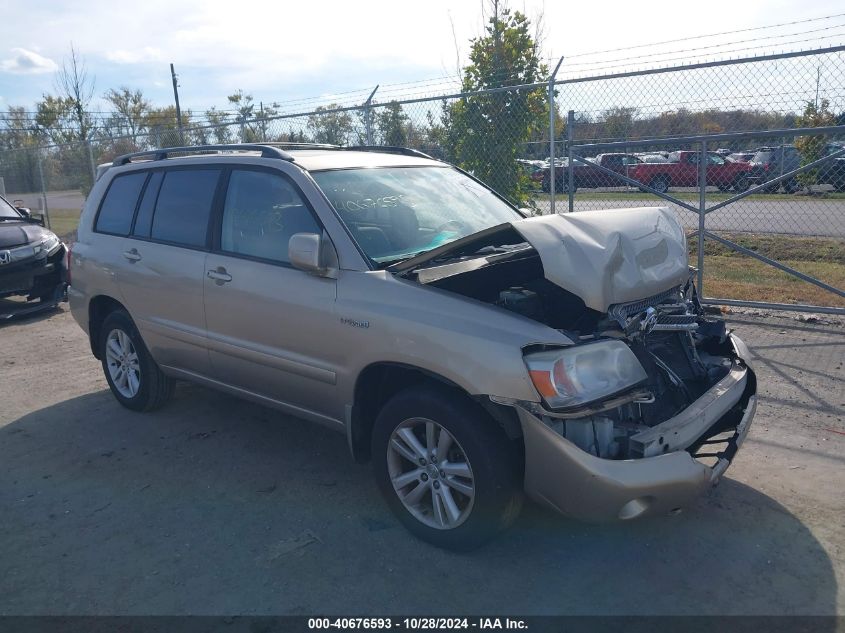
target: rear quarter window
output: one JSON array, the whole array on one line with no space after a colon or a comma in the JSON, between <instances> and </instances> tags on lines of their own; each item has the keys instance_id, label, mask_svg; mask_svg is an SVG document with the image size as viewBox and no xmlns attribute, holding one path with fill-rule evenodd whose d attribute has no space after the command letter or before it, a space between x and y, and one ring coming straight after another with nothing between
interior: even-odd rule
<instances>
[{"instance_id":1,"label":"rear quarter window","mask_svg":"<svg viewBox=\"0 0 845 633\"><path fill-rule=\"evenodd\" d=\"M146 172L118 176L111 182L101 205L95 224L95 231L99 232L125 236L129 234L139 195L147 176Z\"/></svg>"},{"instance_id":2,"label":"rear quarter window","mask_svg":"<svg viewBox=\"0 0 845 633\"><path fill-rule=\"evenodd\" d=\"M212 205L221 173L219 169L187 169L166 172L159 191L152 222L151 239L196 248L206 246L209 221Z\"/></svg>"}]
</instances>

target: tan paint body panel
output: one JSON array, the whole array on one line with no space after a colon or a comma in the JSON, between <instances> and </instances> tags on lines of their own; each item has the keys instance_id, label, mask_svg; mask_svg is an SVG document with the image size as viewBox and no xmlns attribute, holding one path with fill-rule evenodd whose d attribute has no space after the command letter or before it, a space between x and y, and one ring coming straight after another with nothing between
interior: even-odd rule
<instances>
[{"instance_id":1,"label":"tan paint body panel","mask_svg":"<svg viewBox=\"0 0 845 633\"><path fill-rule=\"evenodd\" d=\"M538 251L548 280L582 298L587 307L605 313L610 305L640 300L684 283L689 277L685 235L682 227L671 211L662 207L644 207L632 209L614 209L586 211L571 214L539 216L512 222L513 227Z\"/></svg>"}]
</instances>

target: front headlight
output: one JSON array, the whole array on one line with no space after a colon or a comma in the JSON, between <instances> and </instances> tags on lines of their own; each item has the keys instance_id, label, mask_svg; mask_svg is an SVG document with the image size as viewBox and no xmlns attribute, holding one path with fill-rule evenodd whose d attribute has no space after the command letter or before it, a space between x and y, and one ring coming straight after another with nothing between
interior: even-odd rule
<instances>
[{"instance_id":1,"label":"front headlight","mask_svg":"<svg viewBox=\"0 0 845 633\"><path fill-rule=\"evenodd\" d=\"M572 347L529 354L524 357L532 382L548 406L555 409L576 407L611 396L636 385L647 378L647 374L633 352L625 343L615 340L606 340Z\"/></svg>"},{"instance_id":2,"label":"front headlight","mask_svg":"<svg viewBox=\"0 0 845 633\"><path fill-rule=\"evenodd\" d=\"M58 237L54 234L50 234L42 240L40 244L35 247L35 252L36 254L43 251L49 254L52 251L59 245L60 241Z\"/></svg>"},{"instance_id":3,"label":"front headlight","mask_svg":"<svg viewBox=\"0 0 845 633\"><path fill-rule=\"evenodd\" d=\"M13 262L23 261L30 258L39 256L42 252L48 255L54 251L61 243L60 239L55 234L50 234L37 243L32 243L11 249L9 249L10 261Z\"/></svg>"}]
</instances>

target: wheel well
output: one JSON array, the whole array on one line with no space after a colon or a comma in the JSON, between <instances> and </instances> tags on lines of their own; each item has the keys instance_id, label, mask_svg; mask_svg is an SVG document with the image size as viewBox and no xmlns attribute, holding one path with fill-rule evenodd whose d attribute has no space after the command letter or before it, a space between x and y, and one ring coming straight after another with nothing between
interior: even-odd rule
<instances>
[{"instance_id":1,"label":"wheel well","mask_svg":"<svg viewBox=\"0 0 845 633\"><path fill-rule=\"evenodd\" d=\"M426 383L431 383L444 386L468 398L484 409L491 418L500 425L511 439L521 438L521 428L515 411L510 407L495 404L484 396L473 397L452 381L435 373L419 368L398 363L375 363L365 368L360 374L356 382L349 434L350 449L356 462L367 462L370 458L370 442L374 422L380 410L393 395L406 388Z\"/></svg>"},{"instance_id":2,"label":"wheel well","mask_svg":"<svg viewBox=\"0 0 845 633\"><path fill-rule=\"evenodd\" d=\"M100 337L100 329L105 318L112 312L116 310L125 310L125 307L118 301L108 296L101 295L91 299L89 303L89 318L88 322L89 340L92 352L96 358L100 359L99 353L97 347L97 342Z\"/></svg>"}]
</instances>

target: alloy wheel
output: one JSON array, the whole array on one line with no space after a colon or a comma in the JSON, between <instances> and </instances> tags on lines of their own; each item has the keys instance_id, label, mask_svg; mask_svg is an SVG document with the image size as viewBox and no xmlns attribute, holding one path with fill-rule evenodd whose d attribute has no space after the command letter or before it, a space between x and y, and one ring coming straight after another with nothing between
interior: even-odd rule
<instances>
[{"instance_id":1,"label":"alloy wheel","mask_svg":"<svg viewBox=\"0 0 845 633\"><path fill-rule=\"evenodd\" d=\"M395 492L407 511L423 524L438 529L453 529L464 523L471 513L475 497L475 483L471 466L461 446L451 433L438 423L426 418L412 418L403 421L395 428L388 443L387 458L388 473Z\"/></svg>"},{"instance_id":2,"label":"alloy wheel","mask_svg":"<svg viewBox=\"0 0 845 633\"><path fill-rule=\"evenodd\" d=\"M121 395L126 398L132 398L137 395L140 387L140 378L141 374L138 354L129 336L123 330L114 329L109 334L106 340L106 358L109 375L114 386Z\"/></svg>"}]
</instances>

